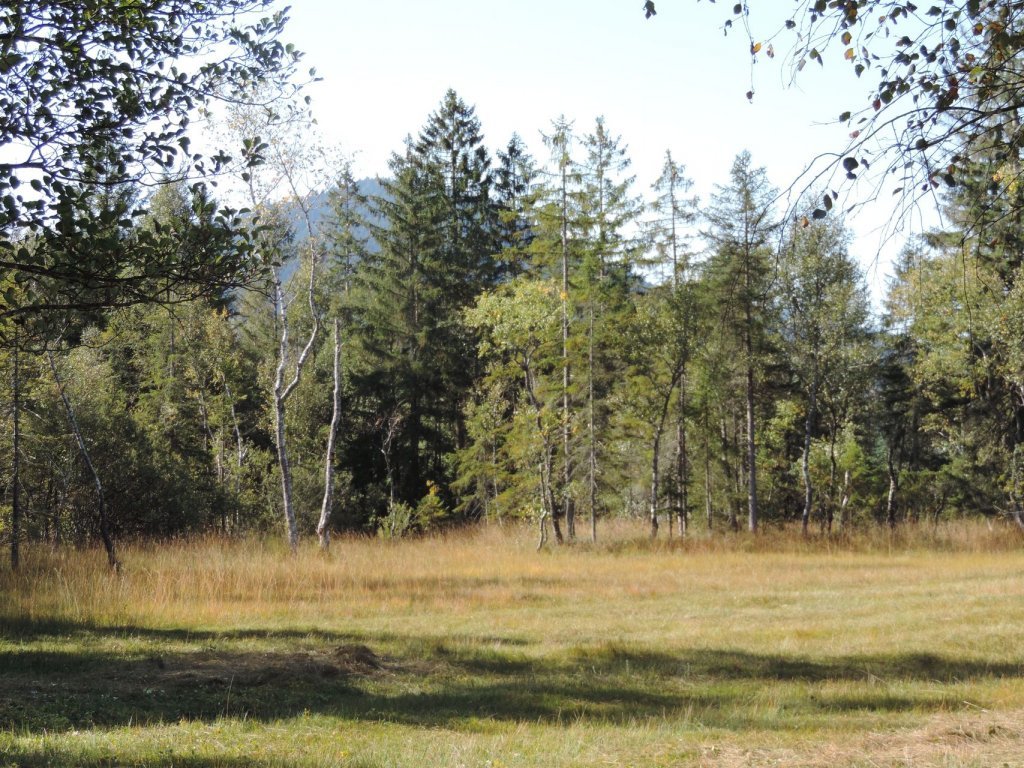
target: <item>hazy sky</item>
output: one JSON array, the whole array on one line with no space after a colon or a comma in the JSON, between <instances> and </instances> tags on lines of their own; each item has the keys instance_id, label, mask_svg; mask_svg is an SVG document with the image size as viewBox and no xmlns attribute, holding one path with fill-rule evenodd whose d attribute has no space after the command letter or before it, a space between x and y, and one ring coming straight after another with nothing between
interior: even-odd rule
<instances>
[{"instance_id":1,"label":"hazy sky","mask_svg":"<svg viewBox=\"0 0 1024 768\"><path fill-rule=\"evenodd\" d=\"M400 149L405 135L416 134L449 86L476 109L491 153L518 131L539 160L545 155L539 136L560 113L574 121L580 135L588 132L599 114L628 147L639 192L646 192L660 171L666 149L686 165L699 195L706 199L716 183L726 183L730 166L737 153L747 148L778 187L787 188L818 153L840 150L849 129L834 123L840 112L863 105L871 80L857 81L837 50L826 56L826 66L808 65L790 86L792 36L775 39L776 58L766 58L767 43L752 68L747 36L740 27L723 37L722 23L731 16L731 4L692 0L657 0L658 16L645 20L642 0L395 0L379 3L366 0L293 0L287 39L306 52L306 61L324 79L310 90L322 135L355 157L357 175L385 174L389 153ZM858 238L853 251L862 260L877 297L890 255L901 243L889 244L878 264L878 226L892 215L878 204L851 222ZM755 18L750 19L758 36L773 32L785 17ZM801 4L777 0L776 14ZM754 102L745 98L753 77Z\"/></svg>"}]
</instances>

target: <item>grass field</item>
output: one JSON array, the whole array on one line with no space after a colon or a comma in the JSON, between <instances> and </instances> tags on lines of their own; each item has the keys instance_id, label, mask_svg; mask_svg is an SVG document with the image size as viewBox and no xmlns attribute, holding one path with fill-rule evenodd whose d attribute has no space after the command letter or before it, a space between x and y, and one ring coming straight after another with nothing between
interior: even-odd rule
<instances>
[{"instance_id":1,"label":"grass field","mask_svg":"<svg viewBox=\"0 0 1024 768\"><path fill-rule=\"evenodd\" d=\"M400 766L1024 766L1024 541L1008 529L943 529L896 542L881 534L851 543L808 542L783 534L648 544L639 529L617 531L606 544L534 552L531 531L493 528L413 541L339 540L326 557L310 547L293 558L273 542L197 542L124 548L124 573L109 573L99 552L29 550L21 572L0 571L0 766L179 766L183 767Z\"/></svg>"}]
</instances>

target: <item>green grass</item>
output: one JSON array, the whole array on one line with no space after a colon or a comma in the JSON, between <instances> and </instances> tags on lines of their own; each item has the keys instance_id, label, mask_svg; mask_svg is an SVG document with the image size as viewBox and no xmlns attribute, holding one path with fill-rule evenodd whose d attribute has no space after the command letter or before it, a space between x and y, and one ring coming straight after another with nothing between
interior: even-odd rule
<instances>
[{"instance_id":1,"label":"green grass","mask_svg":"<svg viewBox=\"0 0 1024 768\"><path fill-rule=\"evenodd\" d=\"M122 576L106 572L99 552L29 552L23 572L0 571L0 766L360 766L855 766L1021 766L1024 757L1024 549L983 531L878 544L874 539L834 544L831 552L786 535L649 545L625 531L608 544L535 553L526 530L491 530L408 542L341 540L326 557L309 547L293 559L275 544L203 542L128 548Z\"/></svg>"}]
</instances>

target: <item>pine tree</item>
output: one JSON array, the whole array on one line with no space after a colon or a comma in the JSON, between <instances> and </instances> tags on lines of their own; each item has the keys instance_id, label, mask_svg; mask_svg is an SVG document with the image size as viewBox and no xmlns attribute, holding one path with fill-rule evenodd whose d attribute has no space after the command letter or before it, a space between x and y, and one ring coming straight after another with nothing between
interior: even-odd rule
<instances>
[{"instance_id":1,"label":"pine tree","mask_svg":"<svg viewBox=\"0 0 1024 768\"><path fill-rule=\"evenodd\" d=\"M707 225L706 235L714 250L707 266L709 277L714 286L715 298L723 330L737 341L742 359L745 401L745 465L747 484L748 527L752 532L757 530L759 521L757 478L756 418L757 379L763 364L762 355L765 348L774 274L770 236L779 228L779 222L773 218L772 202L776 196L763 168L754 168L749 153L743 152L734 160L728 185L717 187L705 214Z\"/></svg>"},{"instance_id":2,"label":"pine tree","mask_svg":"<svg viewBox=\"0 0 1024 768\"><path fill-rule=\"evenodd\" d=\"M415 140L409 139L404 154L391 157L391 179L382 183L387 194L374 201L386 224L373 230L381 251L367 258L359 272L360 343L363 350L362 384L375 394L380 412L392 414L384 421L398 427L376 430L395 455L385 462L399 470L392 478L399 499L413 505L426 493L428 479L444 488L450 478L446 456L467 443L464 413L472 385L479 374L474 333L464 325L461 314L483 290L495 284L500 274L497 261L498 216L491 199L490 161L475 112L450 90Z\"/></svg>"},{"instance_id":3,"label":"pine tree","mask_svg":"<svg viewBox=\"0 0 1024 768\"><path fill-rule=\"evenodd\" d=\"M620 364L618 359L615 327L623 322L623 314L628 312L628 297L634 276L633 268L639 249L637 240L629 232L634 229L643 209L641 201L632 192L634 177L628 174L631 163L621 138L609 133L603 118L597 118L593 132L582 139L586 155L582 168L581 211L585 228L580 269L581 304L585 315L585 358L582 362L586 392L587 508L590 514L592 540L596 538L596 521L599 505L600 455L609 417L607 397ZM570 538L576 534L572 517L566 520Z\"/></svg>"},{"instance_id":4,"label":"pine tree","mask_svg":"<svg viewBox=\"0 0 1024 768\"><path fill-rule=\"evenodd\" d=\"M689 319L694 319L696 304L695 297L689 285L692 229L697 219L697 198L687 196L694 183L687 177L685 166L675 161L670 151L666 151L665 162L660 176L652 186L656 196L651 205L655 218L651 223L649 235L652 239L656 256L652 267L669 267L670 281L674 294L677 315ZM680 376L675 417L674 505L678 516L681 536L686 534L689 518L689 484L690 468L687 433L688 387L684 363ZM676 332L686 335L693 333L693 327L679 327Z\"/></svg>"}]
</instances>

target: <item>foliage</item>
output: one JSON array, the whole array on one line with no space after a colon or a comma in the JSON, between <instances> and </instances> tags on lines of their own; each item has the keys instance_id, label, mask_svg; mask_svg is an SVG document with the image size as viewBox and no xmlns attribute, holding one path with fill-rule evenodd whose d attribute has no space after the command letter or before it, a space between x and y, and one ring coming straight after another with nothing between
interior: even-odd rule
<instances>
[{"instance_id":1,"label":"foliage","mask_svg":"<svg viewBox=\"0 0 1024 768\"><path fill-rule=\"evenodd\" d=\"M217 208L200 182L192 186L192 216L185 231L133 227L147 206L108 206L109 192L163 184L171 171L202 175L220 170L231 159L223 149L203 154L190 147L191 122L197 111L211 108L215 102L239 100L257 83L285 84L300 55L277 40L287 17L280 11L271 13L271 0L161 0L127 5L109 0L68 3L48 0L6 4L0 15L0 136L6 155L0 166L0 266L25 289L19 295L6 293L0 316L41 316L59 324L54 315L160 301L171 288L179 298L243 283L253 268L246 221L234 210Z\"/></svg>"},{"instance_id":2,"label":"foliage","mask_svg":"<svg viewBox=\"0 0 1024 768\"><path fill-rule=\"evenodd\" d=\"M862 176L871 179L874 195L892 195L905 206L946 187L957 187L971 175L971 166L996 146L1000 172L993 182L1012 200L1020 179L1020 54L1024 41L1024 10L1009 0L953 0L923 4L885 0L807 0L797 3L793 13L776 32L766 27L760 15L769 5L746 0L736 3L723 28L727 32L738 24L749 40L752 63L788 48L786 59L794 77L807 65L825 66L829 56L847 63L858 77L870 81L864 103L851 96L851 105L837 119L850 128L847 145L836 147L829 170L840 171L850 182ZM839 197L835 191L826 192L815 216L824 217Z\"/></svg>"}]
</instances>

